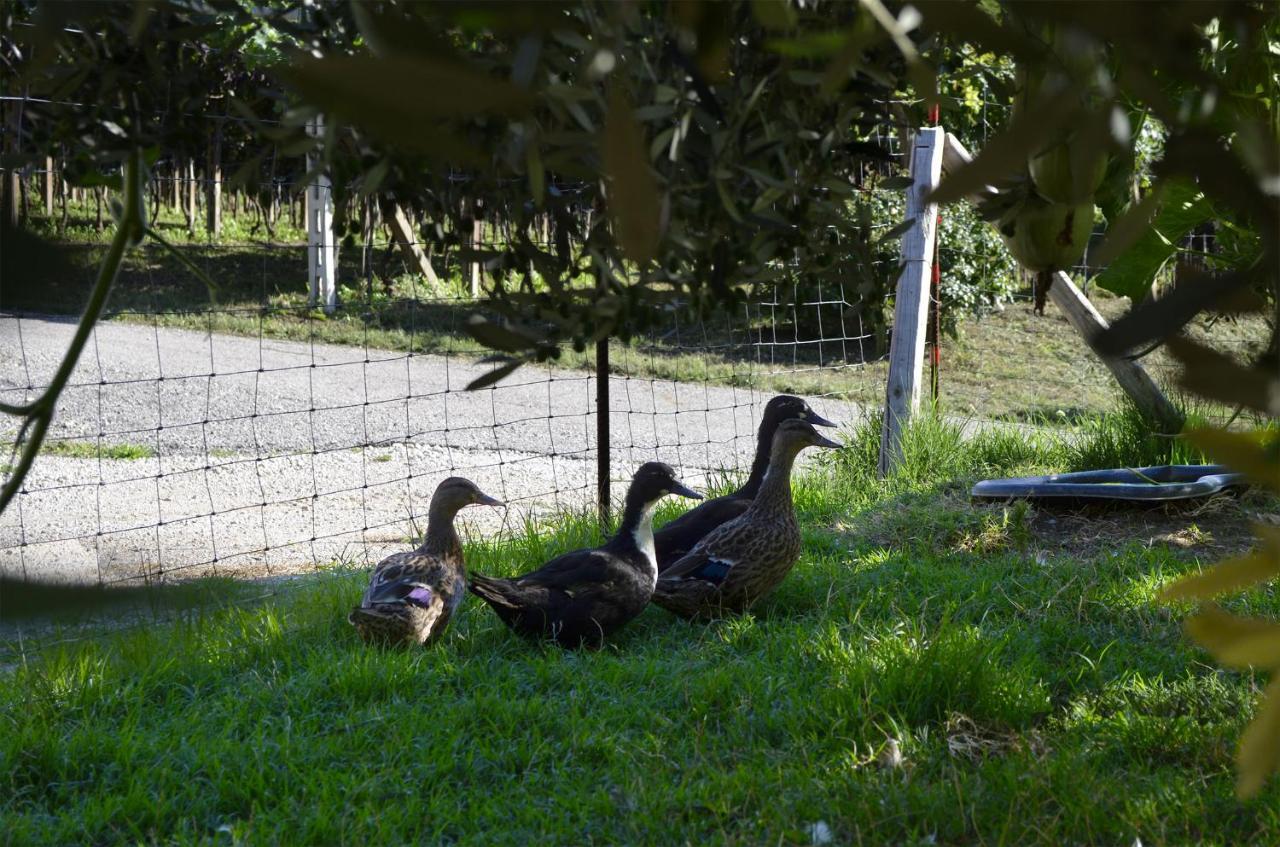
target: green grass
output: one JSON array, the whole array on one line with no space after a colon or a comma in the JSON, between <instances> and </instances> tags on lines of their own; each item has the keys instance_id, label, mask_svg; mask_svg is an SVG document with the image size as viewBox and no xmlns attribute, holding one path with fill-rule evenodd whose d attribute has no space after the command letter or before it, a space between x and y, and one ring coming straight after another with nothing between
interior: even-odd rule
<instances>
[{"instance_id":1,"label":"green grass","mask_svg":"<svg viewBox=\"0 0 1280 847\"><path fill-rule=\"evenodd\" d=\"M1261 679L1216 669L1180 635L1180 614L1152 603L1157 586L1240 547L1251 511L1275 509L1271 500L1222 501L1194 512L1113 510L1082 516L1020 506L970 504L964 492L976 476L1067 469L1075 448L1058 438L993 431L964 441L952 426L925 418L907 437L903 470L883 482L874 476L874 423L849 434L850 447L796 484L796 500L806 534L803 558L778 592L751 615L707 625L686 623L652 607L599 653L569 653L516 640L483 605L469 600L444 640L429 651L392 652L364 648L343 619L365 582L363 572L333 571L260 604L212 609L182 620L47 649L0 678L0 841L11 843L167 843L809 844L820 821L840 844L1260 844L1280 842L1280 789L1241 805L1232 796L1231 753ZM510 575L598 536L588 517L567 516L507 540L469 543L469 564L480 572ZM1232 603L1254 614L1280 614L1280 601L1268 590ZM1168 530L1196 541L1187 549L1160 540Z\"/></svg>"},{"instance_id":2,"label":"green grass","mask_svg":"<svg viewBox=\"0 0 1280 847\"><path fill-rule=\"evenodd\" d=\"M134 460L156 457L155 448L145 445L128 443L116 443L112 444L81 440L55 439L48 439L41 447L40 455L49 455L69 458L90 459ZM0 455L9 455L13 448L12 444L0 445Z\"/></svg>"}]
</instances>

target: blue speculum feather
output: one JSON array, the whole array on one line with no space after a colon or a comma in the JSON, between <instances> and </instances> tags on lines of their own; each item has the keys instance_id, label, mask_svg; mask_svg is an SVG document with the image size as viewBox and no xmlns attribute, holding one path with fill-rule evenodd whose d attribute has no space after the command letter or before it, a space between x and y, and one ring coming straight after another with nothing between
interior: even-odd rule
<instances>
[{"instance_id":1,"label":"blue speculum feather","mask_svg":"<svg viewBox=\"0 0 1280 847\"><path fill-rule=\"evenodd\" d=\"M723 581L729 571L731 566L724 562L713 559L707 562L692 575L697 578L718 584Z\"/></svg>"},{"instance_id":2,"label":"blue speculum feather","mask_svg":"<svg viewBox=\"0 0 1280 847\"><path fill-rule=\"evenodd\" d=\"M431 589L423 587L415 587L406 595L405 600L410 603L418 606L425 607L429 605L433 594Z\"/></svg>"}]
</instances>

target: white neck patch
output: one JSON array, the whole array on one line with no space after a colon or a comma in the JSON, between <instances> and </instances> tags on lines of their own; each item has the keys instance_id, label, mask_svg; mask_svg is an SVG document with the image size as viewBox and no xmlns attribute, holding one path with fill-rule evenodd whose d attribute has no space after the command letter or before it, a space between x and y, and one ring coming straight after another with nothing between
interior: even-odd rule
<instances>
[{"instance_id":1,"label":"white neck patch","mask_svg":"<svg viewBox=\"0 0 1280 847\"><path fill-rule=\"evenodd\" d=\"M642 512L639 523L632 533L635 546L645 557L649 564L649 569L653 580L656 584L657 572L656 553L652 525L653 513L657 504L657 500L646 506Z\"/></svg>"}]
</instances>

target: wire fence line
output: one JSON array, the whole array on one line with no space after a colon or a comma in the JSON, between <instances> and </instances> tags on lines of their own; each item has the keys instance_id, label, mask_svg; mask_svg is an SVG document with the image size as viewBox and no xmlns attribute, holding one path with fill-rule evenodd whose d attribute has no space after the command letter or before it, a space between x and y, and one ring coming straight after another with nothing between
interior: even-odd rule
<instances>
[{"instance_id":1,"label":"wire fence line","mask_svg":"<svg viewBox=\"0 0 1280 847\"><path fill-rule=\"evenodd\" d=\"M829 418L853 422L883 400L892 286L875 303L851 292L854 282L773 288L730 313L690 323L671 309L665 326L630 344L610 345L609 406L601 410L591 359L564 349L561 363L528 366L495 386L470 393L464 387L489 367L477 361L486 352L462 328L474 308L456 252L430 257L444 286L395 272L395 239L375 226L362 243L338 250L339 282L347 288L333 315L310 309L304 299L308 243L291 230L278 239L247 231L243 206L232 216L234 237L189 241L176 247L219 286L217 301L163 249L148 243L131 258L114 300L114 321L100 325L62 400L48 444L13 507L0 517L0 571L30 578L55 577L107 583L192 575L275 575L337 561L370 562L418 535L431 491L445 475L466 475L511 505L505 512L470 510L462 519L476 533L509 533L559 510L588 510L601 486L619 493L634 466L648 459L668 460L694 485L716 480L749 466L761 406L776 391L804 394ZM45 386L74 326L33 301L9 298L0 311L0 397L11 402L30 400ZM170 218L156 224L181 229L216 181L174 160L154 201ZM602 413L610 419L606 471L601 475L597 424ZM491 226L473 246L484 250L504 234ZM278 179L271 188L281 198L297 197L297 187ZM17 437L16 421L0 421L0 444ZM939 252L959 254L964 245L942 243ZM884 138L885 150L901 152L895 138ZM102 245L85 239L78 245L90 253ZM895 258L877 264L892 277Z\"/></svg>"},{"instance_id":2,"label":"wire fence line","mask_svg":"<svg viewBox=\"0 0 1280 847\"><path fill-rule=\"evenodd\" d=\"M229 303L181 303L165 268L167 253L152 244L141 249L122 280L112 321L99 325L60 403L48 442L13 507L0 517L0 567L5 573L107 583L204 575L276 575L337 561L368 562L416 537L432 491L444 476L464 474L511 505L504 513L478 509L465 517L474 532L503 533L556 511L588 509L596 486L596 378L583 361L527 366L493 387L468 393L464 386L491 367L477 361L486 352L462 331L475 301L411 289L377 303L352 296L331 316L276 301L278 268L291 268L294 290L305 280L305 243L254 243L247 263L261 263L255 286L243 278L245 261L218 265L231 244L180 246L219 286ZM621 483L642 460L669 460L695 485L748 466L761 406L778 386L808 380L817 387L839 373L873 395L876 381L865 369L882 354L840 288L832 291L776 291L715 319L682 324L675 309L667 326L632 344L612 344L610 481ZM0 396L11 403L31 399L45 387L75 326L71 319L6 304L0 320ZM856 411L848 386L836 385L815 401L829 417L849 419ZM16 421L5 420L0 443L17 437Z\"/></svg>"}]
</instances>

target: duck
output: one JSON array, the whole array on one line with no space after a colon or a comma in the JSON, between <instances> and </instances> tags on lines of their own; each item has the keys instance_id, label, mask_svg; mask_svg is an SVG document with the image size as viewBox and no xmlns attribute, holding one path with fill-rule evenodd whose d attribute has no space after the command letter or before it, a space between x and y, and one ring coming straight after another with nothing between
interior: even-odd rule
<instances>
[{"instance_id":1,"label":"duck","mask_svg":"<svg viewBox=\"0 0 1280 847\"><path fill-rule=\"evenodd\" d=\"M791 495L790 476L797 455L807 447L840 448L839 444L821 435L810 422L791 418L779 424L772 441L767 472L751 504L741 515L719 526L697 543L694 548L660 575L651 602L685 618L711 617L743 612L776 589L797 561L802 544Z\"/></svg>"},{"instance_id":2,"label":"duck","mask_svg":"<svg viewBox=\"0 0 1280 847\"><path fill-rule=\"evenodd\" d=\"M817 414L804 399L790 395L777 395L769 400L765 407L759 427L756 451L749 477L739 489L729 494L710 499L665 524L655 532L655 546L660 574L685 555L703 538L719 526L738 517L748 509L759 490L769 466L770 454L775 433L782 421L796 419L805 421L816 426L835 427L834 423Z\"/></svg>"},{"instance_id":3,"label":"duck","mask_svg":"<svg viewBox=\"0 0 1280 847\"><path fill-rule=\"evenodd\" d=\"M671 466L661 462L647 462L634 473L627 492L621 524L615 534L601 547L571 551L555 558L533 572L509 580L473 574L467 588L485 602L511 630L526 637L549 640L567 648L600 649L606 638L642 612L649 602L658 577L651 518L658 502L669 493L696 500L702 496L680 482Z\"/></svg>"},{"instance_id":4,"label":"duck","mask_svg":"<svg viewBox=\"0 0 1280 847\"><path fill-rule=\"evenodd\" d=\"M427 645L442 633L465 596L466 574L462 545L454 526L454 519L458 511L469 505L504 506L502 502L486 494L473 481L460 477L450 477L438 484L430 502L425 538L417 549L388 556L376 566L359 605L350 612L348 620L366 642L395 646Z\"/></svg>"}]
</instances>

